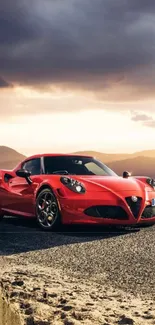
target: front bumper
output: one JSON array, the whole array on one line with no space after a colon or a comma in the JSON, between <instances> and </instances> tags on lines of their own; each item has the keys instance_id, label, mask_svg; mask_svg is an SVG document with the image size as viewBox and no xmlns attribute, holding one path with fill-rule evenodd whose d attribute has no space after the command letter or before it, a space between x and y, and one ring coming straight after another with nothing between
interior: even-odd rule
<instances>
[{"instance_id":1,"label":"front bumper","mask_svg":"<svg viewBox=\"0 0 155 325\"><path fill-rule=\"evenodd\" d=\"M88 192L82 195L76 194L72 194L64 197L60 195L58 198L61 211L62 219L62 223L67 224L94 224L117 225L133 225L139 223L149 223L147 222L155 223L155 208L151 206L151 202L152 198L155 198L155 191L145 192L143 190L143 195L138 191L124 191L119 193L105 192ZM135 204L131 200L131 196L137 196L139 200Z\"/></svg>"}]
</instances>

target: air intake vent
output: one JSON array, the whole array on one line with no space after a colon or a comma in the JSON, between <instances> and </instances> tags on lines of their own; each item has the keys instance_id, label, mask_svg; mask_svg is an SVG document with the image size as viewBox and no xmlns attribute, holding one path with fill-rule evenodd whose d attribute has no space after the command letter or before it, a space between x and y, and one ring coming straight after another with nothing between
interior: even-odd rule
<instances>
[{"instance_id":1,"label":"air intake vent","mask_svg":"<svg viewBox=\"0 0 155 325\"><path fill-rule=\"evenodd\" d=\"M138 218L139 213L141 206L142 199L141 197L137 197L137 201L135 203L132 198L134 197L126 197L126 201L131 210L131 211L136 219Z\"/></svg>"},{"instance_id":2,"label":"air intake vent","mask_svg":"<svg viewBox=\"0 0 155 325\"><path fill-rule=\"evenodd\" d=\"M99 218L109 219L124 220L128 220L128 216L125 210L122 208L118 206L93 206L91 207L86 209L84 212L86 215Z\"/></svg>"},{"instance_id":3,"label":"air intake vent","mask_svg":"<svg viewBox=\"0 0 155 325\"><path fill-rule=\"evenodd\" d=\"M155 207L149 206L147 206L144 210L142 214L141 219L147 219L155 217Z\"/></svg>"}]
</instances>

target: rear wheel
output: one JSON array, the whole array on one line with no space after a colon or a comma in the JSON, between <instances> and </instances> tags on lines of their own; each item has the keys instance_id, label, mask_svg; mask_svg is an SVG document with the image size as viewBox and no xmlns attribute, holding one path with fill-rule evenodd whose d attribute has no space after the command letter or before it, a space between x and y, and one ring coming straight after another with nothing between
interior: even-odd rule
<instances>
[{"instance_id":1,"label":"rear wheel","mask_svg":"<svg viewBox=\"0 0 155 325\"><path fill-rule=\"evenodd\" d=\"M56 230L60 226L61 222L61 220L59 208L57 200L55 196L51 190L47 188L48 189L43 189L39 194L36 200L36 214L37 222L42 229L47 231Z\"/></svg>"}]
</instances>

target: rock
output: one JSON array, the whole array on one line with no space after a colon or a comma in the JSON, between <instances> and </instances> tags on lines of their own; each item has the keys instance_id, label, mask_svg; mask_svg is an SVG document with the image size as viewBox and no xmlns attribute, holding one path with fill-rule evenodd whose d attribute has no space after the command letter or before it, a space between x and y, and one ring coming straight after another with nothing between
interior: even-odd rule
<instances>
[{"instance_id":1,"label":"rock","mask_svg":"<svg viewBox=\"0 0 155 325\"><path fill-rule=\"evenodd\" d=\"M124 314L118 322L119 325L134 325L134 320L132 318L126 317Z\"/></svg>"},{"instance_id":2,"label":"rock","mask_svg":"<svg viewBox=\"0 0 155 325\"><path fill-rule=\"evenodd\" d=\"M30 315L34 313L33 307L32 309L31 307L25 310L25 315Z\"/></svg>"},{"instance_id":3,"label":"rock","mask_svg":"<svg viewBox=\"0 0 155 325\"><path fill-rule=\"evenodd\" d=\"M64 321L64 325L74 325L75 324L72 320L66 319Z\"/></svg>"},{"instance_id":4,"label":"rock","mask_svg":"<svg viewBox=\"0 0 155 325\"><path fill-rule=\"evenodd\" d=\"M72 310L73 307L68 305L69 306L63 306L63 308L61 308L65 311L69 311Z\"/></svg>"},{"instance_id":5,"label":"rock","mask_svg":"<svg viewBox=\"0 0 155 325\"><path fill-rule=\"evenodd\" d=\"M33 287L33 291L38 291L42 289L39 287Z\"/></svg>"},{"instance_id":6,"label":"rock","mask_svg":"<svg viewBox=\"0 0 155 325\"><path fill-rule=\"evenodd\" d=\"M30 316L32 317L28 317L26 320L26 325L35 325L34 321L34 317Z\"/></svg>"},{"instance_id":7,"label":"rock","mask_svg":"<svg viewBox=\"0 0 155 325\"><path fill-rule=\"evenodd\" d=\"M46 321L38 320L36 321L35 321L34 325L51 325L51 323L52 322L48 321L44 320Z\"/></svg>"},{"instance_id":8,"label":"rock","mask_svg":"<svg viewBox=\"0 0 155 325\"><path fill-rule=\"evenodd\" d=\"M12 291L10 294L10 298L16 297L20 294L16 291Z\"/></svg>"},{"instance_id":9,"label":"rock","mask_svg":"<svg viewBox=\"0 0 155 325\"><path fill-rule=\"evenodd\" d=\"M82 307L81 310L82 312L86 312L90 310L89 309L85 307Z\"/></svg>"},{"instance_id":10,"label":"rock","mask_svg":"<svg viewBox=\"0 0 155 325\"><path fill-rule=\"evenodd\" d=\"M65 319L66 317L66 315L63 311L61 314L61 319Z\"/></svg>"},{"instance_id":11,"label":"rock","mask_svg":"<svg viewBox=\"0 0 155 325\"><path fill-rule=\"evenodd\" d=\"M12 284L14 286L23 286L24 285L24 281L20 280L15 280L17 281L13 281Z\"/></svg>"},{"instance_id":12,"label":"rock","mask_svg":"<svg viewBox=\"0 0 155 325\"><path fill-rule=\"evenodd\" d=\"M51 293L47 295L52 298L56 298L58 295L55 293Z\"/></svg>"},{"instance_id":13,"label":"rock","mask_svg":"<svg viewBox=\"0 0 155 325\"><path fill-rule=\"evenodd\" d=\"M80 320L79 321L84 319L84 315L82 313L74 311L72 314L72 315L76 320Z\"/></svg>"},{"instance_id":14,"label":"rock","mask_svg":"<svg viewBox=\"0 0 155 325\"><path fill-rule=\"evenodd\" d=\"M20 304L20 308L25 309L26 309L30 308L30 304L28 303L21 302Z\"/></svg>"},{"instance_id":15,"label":"rock","mask_svg":"<svg viewBox=\"0 0 155 325\"><path fill-rule=\"evenodd\" d=\"M48 294L45 290L43 293L43 298L46 299L48 298Z\"/></svg>"},{"instance_id":16,"label":"rock","mask_svg":"<svg viewBox=\"0 0 155 325\"><path fill-rule=\"evenodd\" d=\"M63 298L60 299L61 304L66 304L67 302L67 300Z\"/></svg>"}]
</instances>

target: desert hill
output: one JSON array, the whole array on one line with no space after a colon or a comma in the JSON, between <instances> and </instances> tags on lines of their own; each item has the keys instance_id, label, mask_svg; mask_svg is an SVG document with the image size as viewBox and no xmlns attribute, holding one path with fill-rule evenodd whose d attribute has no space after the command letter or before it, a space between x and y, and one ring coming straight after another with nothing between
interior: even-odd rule
<instances>
[{"instance_id":1,"label":"desert hill","mask_svg":"<svg viewBox=\"0 0 155 325\"><path fill-rule=\"evenodd\" d=\"M7 169L11 169L15 167L19 162L25 159L25 156L19 153L13 149L5 146L0 146L0 168L3 169L3 168Z\"/></svg>"},{"instance_id":2,"label":"desert hill","mask_svg":"<svg viewBox=\"0 0 155 325\"><path fill-rule=\"evenodd\" d=\"M75 154L85 155L89 155L94 157L100 160L105 163L119 160L128 159L126 158L130 157L130 154L120 154L122 153L114 154L108 154L100 152L94 151L77 151L79 152L75 152Z\"/></svg>"},{"instance_id":3,"label":"desert hill","mask_svg":"<svg viewBox=\"0 0 155 325\"><path fill-rule=\"evenodd\" d=\"M125 171L126 170L131 172L133 174L131 175L144 176L149 176L153 178L155 178L155 158L148 157L142 156L138 156L138 157L127 159L126 159L119 161L115 161L107 163L108 167L109 167L117 173L118 175L122 175L123 171Z\"/></svg>"},{"instance_id":4,"label":"desert hill","mask_svg":"<svg viewBox=\"0 0 155 325\"><path fill-rule=\"evenodd\" d=\"M126 171L131 171L133 175L142 176L146 176L155 177L155 150L144 150L146 151L136 152L132 154L109 154L93 151L82 151L76 152L77 154L94 156L95 157L104 163L113 170L119 175L122 175L123 171L128 170Z\"/></svg>"},{"instance_id":5,"label":"desert hill","mask_svg":"<svg viewBox=\"0 0 155 325\"><path fill-rule=\"evenodd\" d=\"M94 151L79 151L74 153L84 155L89 155L95 157L105 163L110 162L124 160L130 158L128 159L139 157L141 156L146 157L155 158L155 150L147 150L143 151L137 152L130 154L124 153L110 154Z\"/></svg>"}]
</instances>

